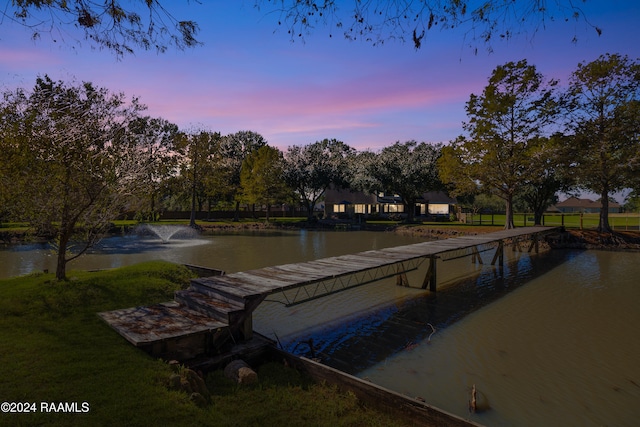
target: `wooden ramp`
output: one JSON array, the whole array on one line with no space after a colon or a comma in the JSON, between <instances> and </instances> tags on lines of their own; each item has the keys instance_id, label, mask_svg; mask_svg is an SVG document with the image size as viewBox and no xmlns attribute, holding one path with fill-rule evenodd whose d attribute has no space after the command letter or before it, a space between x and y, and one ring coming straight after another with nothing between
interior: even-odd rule
<instances>
[{"instance_id":1,"label":"wooden ramp","mask_svg":"<svg viewBox=\"0 0 640 427\"><path fill-rule=\"evenodd\" d=\"M491 264L501 266L503 261L502 253L505 242L514 243L514 247L524 240L530 242L528 250L537 249L537 241L546 234L557 232L559 227L527 227L478 235L460 237L364 252L299 263L269 267L224 275L193 279L189 289L176 291L175 302L161 304L147 308L141 307L98 314L129 341L158 357L182 359L196 351L185 351L183 345L174 345L181 339L190 338L191 345L196 345L199 351L207 351L211 348L219 348L222 343L229 340L238 341L250 339L252 335L252 313L267 296L276 293L282 293L286 305L299 303L385 278L395 276L398 285L407 285L405 273L417 269L426 259L431 263L421 287L436 291L437 280L435 259L439 258L469 256L478 256L481 251L495 250Z\"/></svg>"}]
</instances>

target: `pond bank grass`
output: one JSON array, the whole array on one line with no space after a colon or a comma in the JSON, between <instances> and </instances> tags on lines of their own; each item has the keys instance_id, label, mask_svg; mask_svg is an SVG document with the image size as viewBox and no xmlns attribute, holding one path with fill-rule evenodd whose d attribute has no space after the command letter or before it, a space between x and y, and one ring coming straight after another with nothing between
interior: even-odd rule
<instances>
[{"instance_id":1,"label":"pond bank grass","mask_svg":"<svg viewBox=\"0 0 640 427\"><path fill-rule=\"evenodd\" d=\"M97 272L70 272L68 282L57 282L52 274L34 274L0 281L0 363L3 368L0 377L0 394L2 401L36 403L37 413L0 413L0 425L51 425L55 426L78 425L170 425L175 426L290 425L347 426L400 425L392 418L363 407L353 396L340 394L332 387L314 383L295 370L271 362L258 368L260 382L250 387L240 387L229 382L218 372L209 373L206 380L212 395L212 402L203 409L195 405L186 393L170 389L168 385L172 370L168 364L150 357L127 342L100 319L96 312L172 300L174 291L187 286L192 274L186 268L165 262L150 262L129 267ZM68 413L41 412L43 402L76 404L77 412Z\"/></svg>"}]
</instances>

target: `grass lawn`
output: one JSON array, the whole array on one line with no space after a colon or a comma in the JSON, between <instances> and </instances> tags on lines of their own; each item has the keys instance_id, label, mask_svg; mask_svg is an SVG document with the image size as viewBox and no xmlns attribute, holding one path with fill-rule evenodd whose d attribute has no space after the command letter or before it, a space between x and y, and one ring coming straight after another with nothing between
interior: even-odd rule
<instances>
[{"instance_id":1,"label":"grass lawn","mask_svg":"<svg viewBox=\"0 0 640 427\"><path fill-rule=\"evenodd\" d=\"M0 413L0 425L15 426L52 425L147 426L151 425L192 426L299 425L330 426L384 426L403 425L388 416L363 407L353 395L340 394L332 386L316 384L295 370L271 362L256 368L260 379L256 385L240 387L226 379L220 372L212 372L205 378L213 399L208 406L201 408L192 403L186 393L170 389L168 385L173 369L164 362L153 359L127 342L100 319L96 312L172 300L174 290L187 286L191 273L185 268L165 262L153 262L101 272L70 272L68 282L57 282L52 274L37 274L0 281L0 363L2 367L0 378L0 402L35 403L36 413ZM41 411L43 403L76 403L80 413L45 413Z\"/></svg>"},{"instance_id":2,"label":"grass lawn","mask_svg":"<svg viewBox=\"0 0 640 427\"><path fill-rule=\"evenodd\" d=\"M550 214L546 213L544 216L544 225L549 226L565 226L566 228L581 229L594 229L598 227L599 221L599 214L595 213L587 214ZM640 215L637 213L628 213L626 214L609 214L609 224L616 229L632 229L637 230L640 225ZM473 216L473 225L491 225L504 226L505 218L504 214L477 214ZM514 223L516 227L527 226L532 226L534 223L532 214L514 213Z\"/></svg>"}]
</instances>

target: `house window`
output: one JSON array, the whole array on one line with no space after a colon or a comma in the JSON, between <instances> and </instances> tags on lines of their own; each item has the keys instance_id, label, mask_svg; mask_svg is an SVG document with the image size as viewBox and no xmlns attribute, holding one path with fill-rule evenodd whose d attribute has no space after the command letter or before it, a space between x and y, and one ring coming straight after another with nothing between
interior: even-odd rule
<instances>
[{"instance_id":1,"label":"house window","mask_svg":"<svg viewBox=\"0 0 640 427\"><path fill-rule=\"evenodd\" d=\"M403 213L404 211L404 205L398 204L389 204L385 205L385 212L388 213Z\"/></svg>"},{"instance_id":2,"label":"house window","mask_svg":"<svg viewBox=\"0 0 640 427\"><path fill-rule=\"evenodd\" d=\"M336 204L335 206L334 204L333 211L336 213L344 213L345 211L346 205L344 204Z\"/></svg>"},{"instance_id":3,"label":"house window","mask_svg":"<svg viewBox=\"0 0 640 427\"><path fill-rule=\"evenodd\" d=\"M367 212L367 205L365 204L358 204L354 205L354 212L357 214L366 214Z\"/></svg>"}]
</instances>

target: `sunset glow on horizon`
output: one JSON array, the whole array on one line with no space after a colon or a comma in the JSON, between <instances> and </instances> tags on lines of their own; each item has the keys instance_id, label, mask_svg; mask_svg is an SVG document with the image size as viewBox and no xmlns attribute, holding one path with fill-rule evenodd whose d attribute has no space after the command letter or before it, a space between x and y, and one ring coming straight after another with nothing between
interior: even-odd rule
<instances>
[{"instance_id":1,"label":"sunset glow on horizon","mask_svg":"<svg viewBox=\"0 0 640 427\"><path fill-rule=\"evenodd\" d=\"M464 34L455 30L430 32L418 51L410 43L389 42L376 48L365 42L344 40L336 35L330 38L322 29L300 41L291 42L285 31L277 30L277 19L240 2L179 2L166 6L175 17L197 21L201 29L198 37L205 45L182 52L171 49L162 54L140 51L119 60L111 52L91 49L84 40L79 47L69 40L54 41L47 35L33 42L28 30L10 21L0 22L0 81L2 90L33 87L37 76L48 75L55 80L89 81L113 92L124 92L127 98L136 97L149 108L146 114L171 121L182 129L201 128L226 134L249 129L263 135L270 145L283 149L292 145L304 145L327 138L340 140L359 150L377 150L398 141L448 142L462 133L462 123L466 120L465 105L471 93L481 93L494 67L524 58L547 77L558 79L564 84L578 63L593 60L605 53L619 53L635 59L640 57L639 38L640 3L635 0L590 1L583 4L586 17L604 31L600 37L584 23L548 22L538 33L494 44L494 53L487 53L480 44L477 55L465 46ZM578 36L578 43L570 42L574 33Z\"/></svg>"}]
</instances>

